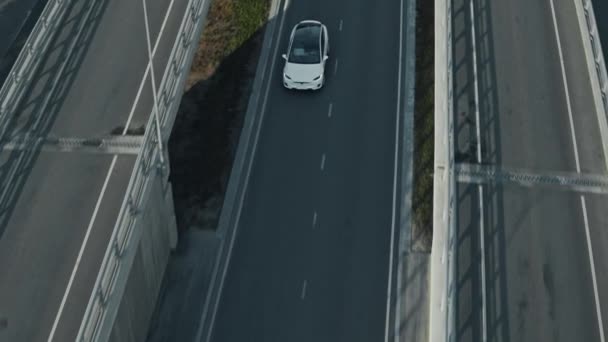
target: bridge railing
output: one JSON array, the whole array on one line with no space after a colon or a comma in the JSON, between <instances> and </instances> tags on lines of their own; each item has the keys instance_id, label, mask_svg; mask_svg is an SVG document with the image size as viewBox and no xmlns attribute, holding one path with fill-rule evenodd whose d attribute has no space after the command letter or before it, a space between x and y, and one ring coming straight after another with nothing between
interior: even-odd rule
<instances>
[{"instance_id":1,"label":"bridge railing","mask_svg":"<svg viewBox=\"0 0 608 342\"><path fill-rule=\"evenodd\" d=\"M166 174L167 165L161 165L160 156L166 152L159 150L156 115L152 112L146 127L142 144L126 192L126 196L119 213L118 218L107 249L78 333L77 341L98 341L102 330L107 337L108 331L103 331L104 328L111 329L113 320L117 312L126 280L118 281L126 278L124 273L121 277L121 272L129 271L131 266L125 262L125 253L135 253L139 240L134 238L143 228L141 224L141 215L146 203L153 180L158 176L158 172ZM160 146L166 146L183 92L184 87L203 26L204 18L203 12L206 0L190 0L160 85L157 107L162 139Z\"/></svg>"},{"instance_id":2,"label":"bridge railing","mask_svg":"<svg viewBox=\"0 0 608 342\"><path fill-rule=\"evenodd\" d=\"M74 0L49 0L42 12L39 19L32 30L16 60L6 78L0 90L0 138L4 137L7 127L23 96L31 83L34 73L40 64L42 58L46 53L67 9Z\"/></svg>"},{"instance_id":3,"label":"bridge railing","mask_svg":"<svg viewBox=\"0 0 608 342\"><path fill-rule=\"evenodd\" d=\"M455 325L455 301L457 289L455 276L456 232L456 194L454 148L453 92L452 27L452 0L435 0L435 145L434 176L433 223L434 230L431 263L430 341L435 342L455 341L456 334Z\"/></svg>"},{"instance_id":4,"label":"bridge railing","mask_svg":"<svg viewBox=\"0 0 608 342\"><path fill-rule=\"evenodd\" d=\"M447 332L446 336L448 341L455 341L456 330L455 329L455 299L457 290L457 286L455 270L456 240L456 219L455 215L456 195L455 170L454 147L454 119L453 110L454 106L453 95L453 77L452 44L453 40L452 33L452 0L447 0L447 5L446 7L447 15L447 83L448 103L447 110L448 136L447 148L448 154L448 184L447 189L448 205L447 212L448 216L447 223L447 242L446 247L447 259L446 268L447 276L446 295L447 305L446 316Z\"/></svg>"},{"instance_id":5,"label":"bridge railing","mask_svg":"<svg viewBox=\"0 0 608 342\"><path fill-rule=\"evenodd\" d=\"M605 113L608 113L608 75L604 58L595 16L591 0L578 0L582 3L586 21L587 34L590 40L596 72L599 82L602 98L602 104Z\"/></svg>"}]
</instances>

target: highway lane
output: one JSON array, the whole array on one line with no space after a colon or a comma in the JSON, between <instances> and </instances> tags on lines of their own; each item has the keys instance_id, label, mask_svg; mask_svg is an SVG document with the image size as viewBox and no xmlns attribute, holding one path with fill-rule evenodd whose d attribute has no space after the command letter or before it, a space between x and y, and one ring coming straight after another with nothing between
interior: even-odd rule
<instances>
[{"instance_id":1,"label":"highway lane","mask_svg":"<svg viewBox=\"0 0 608 342\"><path fill-rule=\"evenodd\" d=\"M396 118L398 96L400 4L396 2L369 3L365 1L331 2L294 0L289 2L280 36L279 52L271 62L275 68L270 84L264 120L230 263L212 334L212 341L384 341L391 228ZM299 21L310 18L319 19L328 26L331 51L326 87L318 93L297 93L284 90L280 82L283 62L278 56L285 50L290 29Z\"/></svg>"},{"instance_id":2,"label":"highway lane","mask_svg":"<svg viewBox=\"0 0 608 342\"><path fill-rule=\"evenodd\" d=\"M531 170L540 174L558 171L604 174L606 170L595 110L573 1L564 0L492 2L481 0L475 2L475 41L477 64L473 63L469 1L455 2L454 36L464 41L455 42L456 90L455 118L458 136L456 143L460 162L477 162L477 141L481 142L482 163ZM514 185L485 185L480 199L477 185L459 184L458 230L459 244L457 267L459 286L457 323L459 341L481 341L484 334L483 287L480 228L484 230L483 241L485 248L486 332L488 340L519 341L600 341L606 321L598 322L598 314L606 300L606 259L602 251L608 243L603 230L605 219L599 209L606 206L605 196L586 196L557 189L524 188ZM475 64L479 76L474 84L473 69ZM479 105L479 122L475 114L477 97ZM590 245L594 251L590 259Z\"/></svg>"},{"instance_id":3,"label":"highway lane","mask_svg":"<svg viewBox=\"0 0 608 342\"><path fill-rule=\"evenodd\" d=\"M0 330L0 341L45 341L51 337L53 341L67 341L75 338L123 199L136 156L117 156L76 152L57 153L26 150L4 151L0 155L1 167L0 268L0 318L4 323ZM56 38L12 126L12 137L27 134L69 137L98 137L115 132L122 133L128 121L132 127L138 127L146 121L153 107L149 84L138 94L140 85L150 82L150 74L146 73L147 55L142 1L98 1L75 48L71 48L77 25L83 21L84 2L78 2L70 11L61 31ZM156 82L160 81L184 13L187 1L171 1L147 0L152 44L158 45L155 56ZM56 89L50 92L56 79Z\"/></svg>"}]
</instances>

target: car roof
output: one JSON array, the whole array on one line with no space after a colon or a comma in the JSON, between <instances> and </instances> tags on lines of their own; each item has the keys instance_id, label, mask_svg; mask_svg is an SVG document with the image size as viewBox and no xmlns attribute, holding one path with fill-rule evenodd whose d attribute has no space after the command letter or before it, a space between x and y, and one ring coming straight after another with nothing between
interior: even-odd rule
<instances>
[{"instance_id":1,"label":"car roof","mask_svg":"<svg viewBox=\"0 0 608 342\"><path fill-rule=\"evenodd\" d=\"M319 23L309 22L305 22L299 24L295 27L294 40L309 42L311 43L318 42L321 32L321 26Z\"/></svg>"}]
</instances>

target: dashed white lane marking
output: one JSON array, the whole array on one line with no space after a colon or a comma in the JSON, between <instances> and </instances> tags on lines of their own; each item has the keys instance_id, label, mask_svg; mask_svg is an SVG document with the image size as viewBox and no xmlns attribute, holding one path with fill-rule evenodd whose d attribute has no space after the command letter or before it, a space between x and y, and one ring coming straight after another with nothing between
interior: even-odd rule
<instances>
[{"instance_id":1,"label":"dashed white lane marking","mask_svg":"<svg viewBox=\"0 0 608 342\"><path fill-rule=\"evenodd\" d=\"M304 280L302 289L301 294L301 299L305 299L306 295L307 286L307 282L308 281Z\"/></svg>"},{"instance_id":2,"label":"dashed white lane marking","mask_svg":"<svg viewBox=\"0 0 608 342\"><path fill-rule=\"evenodd\" d=\"M334 75L336 75L338 70L338 59L336 58L334 66Z\"/></svg>"},{"instance_id":3,"label":"dashed white lane marking","mask_svg":"<svg viewBox=\"0 0 608 342\"><path fill-rule=\"evenodd\" d=\"M321 161L320 169L323 170L324 170L326 158L325 152L322 156Z\"/></svg>"},{"instance_id":4,"label":"dashed white lane marking","mask_svg":"<svg viewBox=\"0 0 608 342\"><path fill-rule=\"evenodd\" d=\"M316 227L317 219L317 215L318 217L316 210L313 215L312 227L314 228Z\"/></svg>"},{"instance_id":5,"label":"dashed white lane marking","mask_svg":"<svg viewBox=\"0 0 608 342\"><path fill-rule=\"evenodd\" d=\"M329 106L328 113L328 117L331 118L332 114L333 107L333 103L330 103Z\"/></svg>"},{"instance_id":6,"label":"dashed white lane marking","mask_svg":"<svg viewBox=\"0 0 608 342\"><path fill-rule=\"evenodd\" d=\"M556 15L555 12L554 1L550 0L550 4L557 43L560 63L565 94L573 145L577 173L581 173L578 151L576 136L574 127L572 111L568 85L565 69L564 61ZM599 332L601 342L605 342L603 323L596 276L590 231L588 220L585 198L582 194L581 197L581 205L583 214L585 231L587 243L594 295Z\"/></svg>"},{"instance_id":7,"label":"dashed white lane marking","mask_svg":"<svg viewBox=\"0 0 608 342\"><path fill-rule=\"evenodd\" d=\"M339 31L342 31L343 25L343 21L341 18L339 26Z\"/></svg>"}]
</instances>

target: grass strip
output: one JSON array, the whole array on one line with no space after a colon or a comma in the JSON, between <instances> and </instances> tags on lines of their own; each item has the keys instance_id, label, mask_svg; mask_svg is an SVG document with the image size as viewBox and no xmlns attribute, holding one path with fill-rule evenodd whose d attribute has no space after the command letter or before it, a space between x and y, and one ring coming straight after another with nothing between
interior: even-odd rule
<instances>
[{"instance_id":1,"label":"grass strip","mask_svg":"<svg viewBox=\"0 0 608 342\"><path fill-rule=\"evenodd\" d=\"M413 210L412 248L416 250L430 251L432 241L433 191L434 143L434 0L418 0L416 8L417 13L416 44L416 72L414 122L414 189L412 202Z\"/></svg>"}]
</instances>

